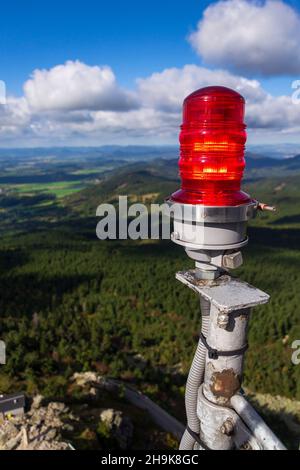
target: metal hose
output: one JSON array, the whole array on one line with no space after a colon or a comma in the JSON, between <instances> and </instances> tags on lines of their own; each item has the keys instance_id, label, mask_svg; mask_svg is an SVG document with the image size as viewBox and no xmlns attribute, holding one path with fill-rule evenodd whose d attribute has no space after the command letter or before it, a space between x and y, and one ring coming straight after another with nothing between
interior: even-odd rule
<instances>
[{"instance_id":1,"label":"metal hose","mask_svg":"<svg viewBox=\"0 0 300 470\"><path fill-rule=\"evenodd\" d=\"M197 413L197 408L198 390L204 379L206 349L201 340L199 340L198 344L191 367L189 373L186 385L185 398L185 403L188 427L195 433L199 435L200 429L200 425ZM205 337L207 335L209 326L210 302L201 297L200 298L200 302L202 317L201 331ZM179 450L194 450L195 440L186 429L181 440Z\"/></svg>"}]
</instances>

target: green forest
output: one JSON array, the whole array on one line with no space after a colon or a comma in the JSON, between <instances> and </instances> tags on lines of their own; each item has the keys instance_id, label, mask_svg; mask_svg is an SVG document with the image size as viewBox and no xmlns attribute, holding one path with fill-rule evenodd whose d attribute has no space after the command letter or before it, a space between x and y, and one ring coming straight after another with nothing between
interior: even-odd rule
<instances>
[{"instance_id":1,"label":"green forest","mask_svg":"<svg viewBox=\"0 0 300 470\"><path fill-rule=\"evenodd\" d=\"M74 182L74 190L63 194L56 194L35 186L40 181L35 172L34 186L22 191L6 178L0 198L1 233L0 256L0 338L6 342L7 364L0 368L0 392L23 390L30 394L40 391L47 396L64 397L69 377L76 371L92 370L130 382L172 411L183 409L184 384L198 338L201 322L198 297L175 279L175 272L192 266L183 249L166 240L101 241L96 238L96 207L102 202L116 201L119 194L128 194L136 200L149 195L151 202L161 201L178 187L176 161L160 160L119 166L114 169L89 171L89 178ZM300 400L300 368L291 363L292 342L300 337L299 313L300 297L300 175L280 171L269 177L249 174L245 182L245 189L260 200L278 206L276 214L264 213L251 222L249 229L250 244L243 250L244 265L232 274L237 276L272 295L269 304L253 309L249 334L250 347L246 355L245 384L250 390L282 395ZM65 180L64 172L56 180Z\"/></svg>"}]
</instances>

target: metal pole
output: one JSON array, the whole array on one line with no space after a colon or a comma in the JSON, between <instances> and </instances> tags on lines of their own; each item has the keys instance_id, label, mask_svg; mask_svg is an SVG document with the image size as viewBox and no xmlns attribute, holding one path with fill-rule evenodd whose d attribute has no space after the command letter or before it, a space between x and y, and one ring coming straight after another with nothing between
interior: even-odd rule
<instances>
[{"instance_id":1,"label":"metal pole","mask_svg":"<svg viewBox=\"0 0 300 470\"><path fill-rule=\"evenodd\" d=\"M216 358L210 358L207 350L206 359L204 385L203 390L205 397L213 403L225 406L229 404L232 396L240 389L242 377L244 353L227 356L220 356ZM216 307L212 304L210 319L210 326L207 339L209 346L217 351L224 351L229 352L242 349L246 344L247 329L250 309L237 310L227 315L222 315Z\"/></svg>"},{"instance_id":2,"label":"metal pole","mask_svg":"<svg viewBox=\"0 0 300 470\"><path fill-rule=\"evenodd\" d=\"M231 397L239 390L241 386L244 356L243 353L230 356L221 356L214 358L210 357L208 350L206 356L205 375L203 389L203 396L211 403L225 407L229 405ZM249 309L244 309L239 311L235 311L227 315L222 315L216 307L212 305L210 318L211 318L207 341L208 345L214 350L227 352L239 350L245 346L248 321L249 317ZM201 424L201 439L212 449L220 449L224 450L233 448L234 444L233 438L235 425L234 419L226 413L220 418L215 414L219 411L214 407L205 406L202 401L202 408L199 409L199 416ZM207 408L203 415L203 407Z\"/></svg>"},{"instance_id":3,"label":"metal pole","mask_svg":"<svg viewBox=\"0 0 300 470\"><path fill-rule=\"evenodd\" d=\"M193 407L188 412L188 427L180 446L182 450L207 448L213 450L225 450L235 448L243 448L260 449L265 448L265 440L271 444L271 448L285 448L267 427L250 406L242 405L236 394L240 389L242 381L244 355L246 348L247 332L250 310L254 306L265 303L270 299L267 294L256 288L227 274L223 274L216 279L202 279L197 269L177 273L176 278L199 294L202 299L210 306L209 325L206 336L199 338L206 350L205 357L205 372L203 384L200 376L194 383L199 387L197 393L197 414L200 424L199 439L195 440L195 434L198 434L199 425L191 427L189 423L193 423L190 417ZM232 400L242 411L241 415L232 406ZM188 439L188 433L194 439ZM193 391L193 402L195 393L194 386ZM187 410L189 404L186 399ZM193 364L197 360L196 355ZM185 395L191 399L191 395Z\"/></svg>"}]
</instances>

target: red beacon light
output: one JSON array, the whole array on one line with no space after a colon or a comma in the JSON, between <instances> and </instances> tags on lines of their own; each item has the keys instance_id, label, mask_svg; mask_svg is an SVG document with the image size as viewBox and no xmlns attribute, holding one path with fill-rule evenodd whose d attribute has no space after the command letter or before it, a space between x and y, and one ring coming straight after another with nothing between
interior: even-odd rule
<instances>
[{"instance_id":1,"label":"red beacon light","mask_svg":"<svg viewBox=\"0 0 300 470\"><path fill-rule=\"evenodd\" d=\"M200 204L208 206L234 206L248 203L252 200L247 194L241 191L241 182L245 165L244 155L246 138L246 127L244 122L245 100L240 94L233 90L219 86L212 86L197 90L186 98L183 105L183 121L180 134L180 154L179 167L182 184L180 190L174 193L171 197L173 201L188 204Z\"/></svg>"},{"instance_id":2,"label":"red beacon light","mask_svg":"<svg viewBox=\"0 0 300 470\"><path fill-rule=\"evenodd\" d=\"M258 205L257 201L251 199L249 195L240 190L245 164L246 126L244 122L245 100L240 94L233 90L218 86L212 86L197 90L186 98L183 105L183 121L180 134L180 152L179 167L182 187L167 200L172 209L174 224L173 241L185 247L188 256L195 260L198 271L203 278L215 278L224 270L237 267L243 262L239 249L247 243L246 229L248 220L255 215Z\"/></svg>"}]
</instances>

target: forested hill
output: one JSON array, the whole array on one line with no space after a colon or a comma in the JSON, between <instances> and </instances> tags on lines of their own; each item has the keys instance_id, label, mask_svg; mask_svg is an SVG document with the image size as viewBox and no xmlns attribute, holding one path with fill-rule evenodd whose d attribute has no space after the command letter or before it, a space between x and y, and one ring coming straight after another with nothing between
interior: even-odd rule
<instances>
[{"instance_id":1,"label":"forested hill","mask_svg":"<svg viewBox=\"0 0 300 470\"><path fill-rule=\"evenodd\" d=\"M96 237L96 208L102 202L117 202L118 194L128 194L133 202L161 202L178 187L177 161L160 159L103 170L98 160L86 168L72 166L69 174L84 175L80 186L78 180L57 183L24 185L13 183L1 184L0 205L1 227L0 262L0 338L7 342L7 365L0 368L0 392L24 389L31 394L37 391L56 398L66 395L70 376L75 372L88 370L119 378L139 388L182 420L184 384L198 336L200 321L198 298L174 279L175 272L191 265L183 250L169 241L99 241ZM264 213L251 223L249 245L244 251L244 266L235 274L272 295L269 304L254 310L250 326L250 347L246 358L245 383L251 390L300 399L300 368L291 363L292 342L300 337L299 316L300 294L300 173L287 167L298 163L296 158L282 161L283 167L255 168L247 173L244 188L261 201L277 205L277 213ZM41 167L31 169L35 178L45 170ZM11 178L17 174L10 169ZM9 174L5 169L0 175Z\"/></svg>"}]
</instances>

